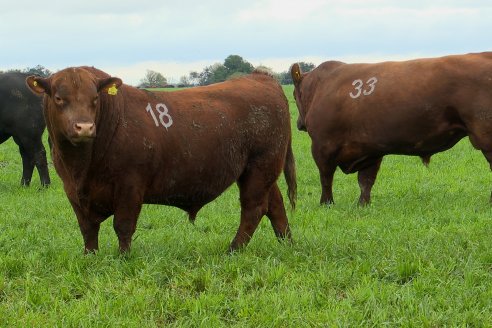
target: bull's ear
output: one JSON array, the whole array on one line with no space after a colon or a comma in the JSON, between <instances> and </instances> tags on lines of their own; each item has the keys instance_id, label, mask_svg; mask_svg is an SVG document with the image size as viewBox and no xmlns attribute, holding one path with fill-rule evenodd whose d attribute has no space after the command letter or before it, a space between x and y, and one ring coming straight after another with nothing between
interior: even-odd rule
<instances>
[{"instance_id":1,"label":"bull's ear","mask_svg":"<svg viewBox=\"0 0 492 328\"><path fill-rule=\"evenodd\" d=\"M49 78L43 78L39 76L33 75L32 76L28 76L26 79L26 83L29 88L36 94L41 94L45 93L48 95L52 94L51 93L51 88Z\"/></svg>"},{"instance_id":2,"label":"bull's ear","mask_svg":"<svg viewBox=\"0 0 492 328\"><path fill-rule=\"evenodd\" d=\"M120 78L114 77L109 77L111 78L106 78L98 79L98 92L108 93L108 94L112 95L116 95L117 93L117 89L122 85L122 81Z\"/></svg>"},{"instance_id":3,"label":"bull's ear","mask_svg":"<svg viewBox=\"0 0 492 328\"><path fill-rule=\"evenodd\" d=\"M297 85L301 82L302 78L302 72L298 63L296 63L291 66L291 73L292 79L295 85Z\"/></svg>"}]
</instances>

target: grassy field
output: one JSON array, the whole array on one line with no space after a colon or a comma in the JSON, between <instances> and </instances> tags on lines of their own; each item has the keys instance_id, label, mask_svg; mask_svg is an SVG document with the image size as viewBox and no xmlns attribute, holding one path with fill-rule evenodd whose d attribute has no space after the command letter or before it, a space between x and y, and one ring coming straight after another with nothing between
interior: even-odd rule
<instances>
[{"instance_id":1,"label":"grassy field","mask_svg":"<svg viewBox=\"0 0 492 328\"><path fill-rule=\"evenodd\" d=\"M30 188L20 188L21 161L15 144L10 140L0 146L0 327L46 327L65 326L88 327L153 327L174 326L197 327L253 327L382 326L430 327L453 326L492 326L492 214L489 198L492 186L489 167L480 152L473 150L466 138L449 151L433 157L429 169L423 166L418 157L386 156L374 188L371 207L361 208L357 206L359 191L355 175L345 175L337 170L334 183L335 205L328 207L318 205L320 190L318 172L310 153L310 141L307 134L294 130L293 140L298 172L298 207L289 217L295 240L293 245L278 243L265 217L246 250L227 256L226 250L237 229L240 212L237 187L233 186L215 201L207 205L199 214L195 226L188 223L186 214L178 209L161 206L144 206L129 257L117 254L117 239L110 219L101 226L100 251L95 255L83 255L83 243L75 217L52 166L50 168L53 184L49 189L41 189L37 172ZM291 106L293 128L297 116L291 87L285 87ZM285 195L286 188L282 177L281 188Z\"/></svg>"}]
</instances>

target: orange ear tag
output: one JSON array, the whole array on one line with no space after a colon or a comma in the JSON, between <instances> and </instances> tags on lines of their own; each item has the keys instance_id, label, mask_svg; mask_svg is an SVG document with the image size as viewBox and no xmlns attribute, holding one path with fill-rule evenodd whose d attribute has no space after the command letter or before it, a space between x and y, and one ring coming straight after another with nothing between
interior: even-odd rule
<instances>
[{"instance_id":1,"label":"orange ear tag","mask_svg":"<svg viewBox=\"0 0 492 328\"><path fill-rule=\"evenodd\" d=\"M111 86L108 90L108 94L111 95L117 95L118 90L117 89L115 84L112 85L114 86Z\"/></svg>"}]
</instances>

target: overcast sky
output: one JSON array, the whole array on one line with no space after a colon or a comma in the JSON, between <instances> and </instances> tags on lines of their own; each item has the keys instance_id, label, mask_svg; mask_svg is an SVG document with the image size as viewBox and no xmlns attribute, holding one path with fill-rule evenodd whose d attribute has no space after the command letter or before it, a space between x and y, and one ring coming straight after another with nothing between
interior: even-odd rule
<instances>
[{"instance_id":1,"label":"overcast sky","mask_svg":"<svg viewBox=\"0 0 492 328\"><path fill-rule=\"evenodd\" d=\"M286 71L293 62L306 61L316 63L334 59L349 62L371 62L383 60L393 60L492 50L492 0L415 0L411 1L369 0L259 0L237 1L178 0L168 1L146 0L92 0L78 1L56 0L0 0L0 70L30 67L40 64L54 71L70 66L91 65L121 78L128 84L138 84L148 69L159 71L172 82L193 70L200 71L206 66L221 62L231 54L239 55L254 65L265 65L277 72Z\"/></svg>"}]
</instances>

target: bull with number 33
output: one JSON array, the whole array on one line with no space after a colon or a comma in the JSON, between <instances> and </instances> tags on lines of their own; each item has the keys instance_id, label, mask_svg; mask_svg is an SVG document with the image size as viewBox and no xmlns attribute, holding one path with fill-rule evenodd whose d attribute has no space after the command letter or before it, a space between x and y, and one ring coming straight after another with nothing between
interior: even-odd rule
<instances>
[{"instance_id":1,"label":"bull with number 33","mask_svg":"<svg viewBox=\"0 0 492 328\"><path fill-rule=\"evenodd\" d=\"M370 203L370 194L383 157L388 154L419 155L426 164L433 154L449 149L465 136L469 136L472 145L483 153L488 162L492 165L492 52L472 54L448 56L439 58L421 59L399 62L386 62L371 64L347 64L335 61L324 62L311 72L303 73L298 64L291 65L291 73L295 87L294 95L299 112L297 128L308 132L312 140L312 154L319 170L322 189L320 201L323 205L333 203L332 182L337 166L346 174L357 172L360 189L359 204L364 205Z\"/></svg>"}]
</instances>

